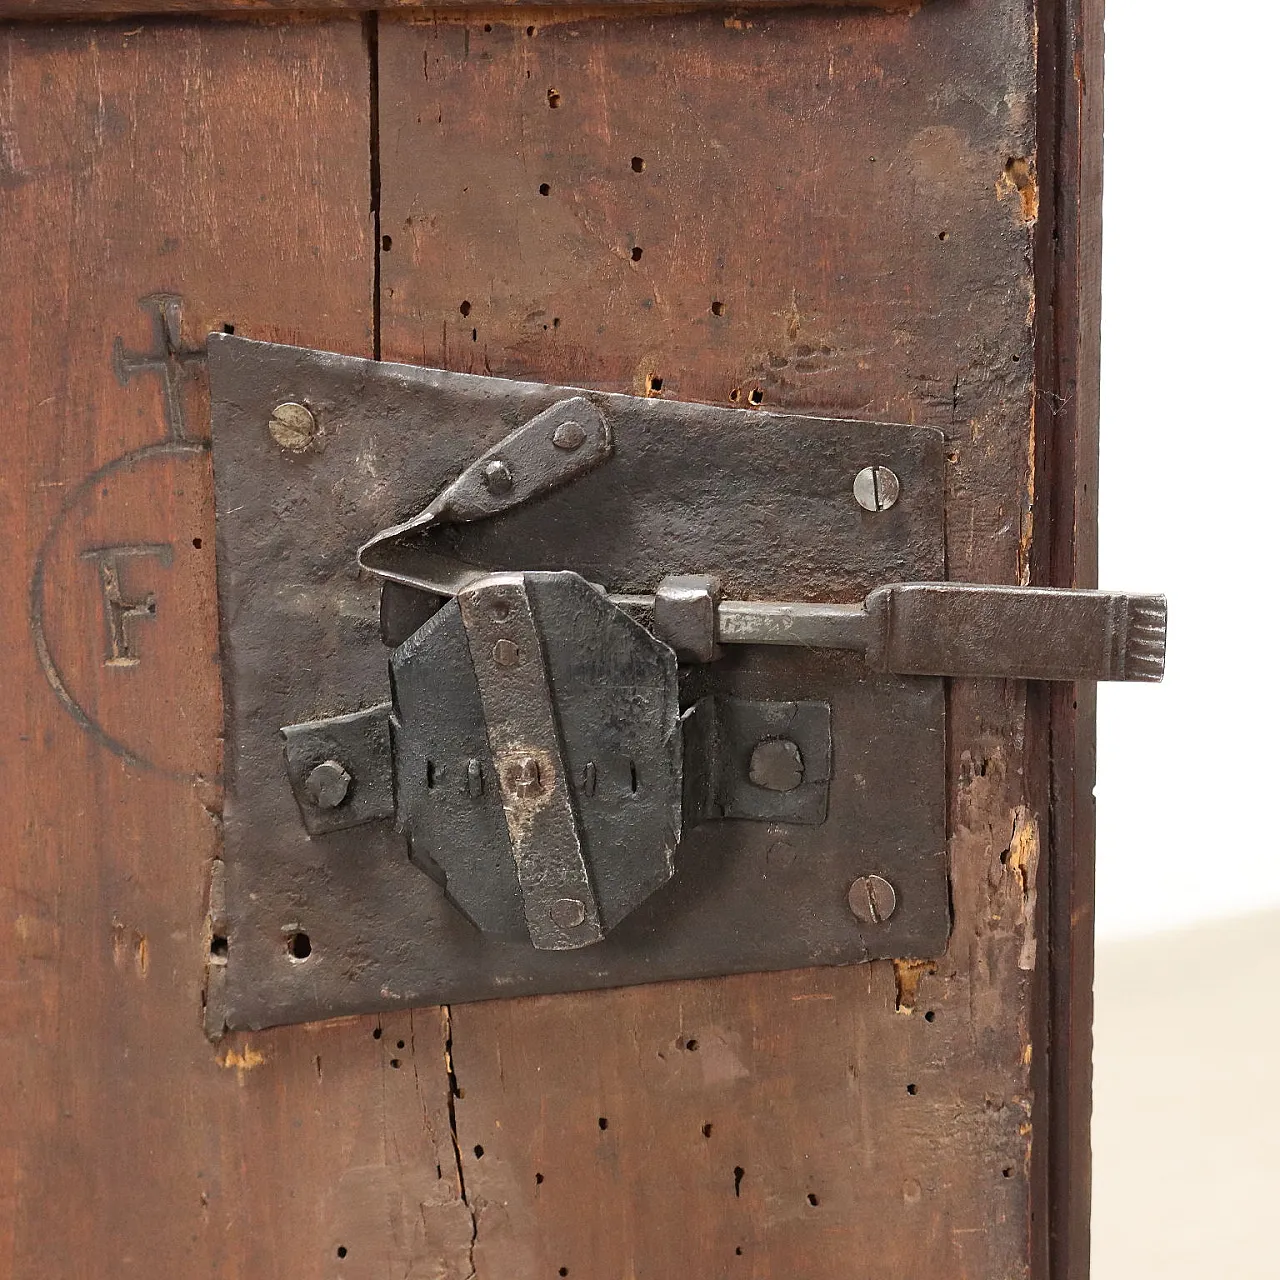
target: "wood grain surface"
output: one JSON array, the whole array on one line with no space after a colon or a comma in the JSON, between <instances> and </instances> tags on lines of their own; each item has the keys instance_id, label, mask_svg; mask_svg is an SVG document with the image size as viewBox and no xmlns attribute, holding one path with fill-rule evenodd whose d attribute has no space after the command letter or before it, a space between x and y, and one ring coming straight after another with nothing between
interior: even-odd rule
<instances>
[{"instance_id":1,"label":"wood grain surface","mask_svg":"<svg viewBox=\"0 0 1280 1280\"><path fill-rule=\"evenodd\" d=\"M154 14L191 15L205 14L262 15L302 12L336 14L375 11L415 11L421 14L478 13L492 22L506 22L521 26L540 19L549 6L526 0L435 0L428 6L420 0L0 0L0 20L14 18L80 17L85 18ZM643 12L668 14L709 9L735 14L740 10L818 6L907 11L928 0L733 0L732 5L726 0L564 0L556 8L584 14Z\"/></svg>"},{"instance_id":2,"label":"wood grain surface","mask_svg":"<svg viewBox=\"0 0 1280 1280\"><path fill-rule=\"evenodd\" d=\"M827 14L558 21L528 30L481 23L382 21L379 32L382 351L388 358L726 404L765 405L924 423L945 429L949 446L948 549L952 576L1001 582L1027 580L1033 533L1031 458L1035 84L1032 31L1023 8L997 0L974 0L902 16ZM950 759L954 937L937 973L875 965L453 1009L458 1136L481 1276L1021 1276L1031 1268L1030 1196L1033 920L1042 799L1029 793L1023 687L956 683L952 690Z\"/></svg>"},{"instance_id":3,"label":"wood grain surface","mask_svg":"<svg viewBox=\"0 0 1280 1280\"><path fill-rule=\"evenodd\" d=\"M147 296L181 295L179 347L198 349L207 330L230 324L254 336L370 351L369 58L360 22L324 24L14 27L4 33L0 120L1 403L4 407L3 524L14 581L1 602L4 805L0 881L6 943L0 950L5 1105L0 1110L0 1274L16 1277L253 1277L338 1274L340 1246L404 1275L410 1259L463 1256L470 1223L456 1205L442 1016L437 1010L373 1020L207 1042L199 1014L211 944L205 925L211 866L218 852L219 693L213 563L213 516L206 394L198 358L178 362L185 435L177 440L158 372L138 370L121 383L114 366L157 348ZM133 663L112 661L97 548L152 548L117 556L119 594L127 605L154 596L154 615L125 622Z\"/></svg>"},{"instance_id":4,"label":"wood grain surface","mask_svg":"<svg viewBox=\"0 0 1280 1280\"><path fill-rule=\"evenodd\" d=\"M1091 573L1090 390L1071 415L1045 413L1096 373L1091 249L1069 238L1092 218L1097 169L1076 166L1088 130L1075 54L1095 7L1052 22L1013 0L954 0L913 11L528 11L7 26L0 84L0 401L6 408L0 514L20 581L0 603L5 795L0 901L13 941L0 951L6 1108L0 1116L0 1272L18 1277L608 1277L1083 1278L1080 1138L1088 1081L1080 1028L1087 942L1074 923L1088 890L1087 767L1090 713L1017 684L955 682L949 700L948 784L954 931L938 965L869 965L457 1007L205 1040L201 996L223 969L217 886L220 710L202 335L212 329L418 363L696 400L922 422L948 434L948 570L955 579L1048 582ZM1064 853L1051 882L1038 870L1052 838Z\"/></svg>"}]
</instances>

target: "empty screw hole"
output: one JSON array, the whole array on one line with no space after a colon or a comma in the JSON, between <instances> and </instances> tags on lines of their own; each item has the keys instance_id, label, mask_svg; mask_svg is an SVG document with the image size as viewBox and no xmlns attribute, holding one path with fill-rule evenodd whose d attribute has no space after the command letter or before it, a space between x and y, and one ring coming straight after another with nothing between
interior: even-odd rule
<instances>
[{"instance_id":1,"label":"empty screw hole","mask_svg":"<svg viewBox=\"0 0 1280 1280\"><path fill-rule=\"evenodd\" d=\"M1013 1178L1013 1167L1007 1167L1002 1170L1002 1176L1007 1179Z\"/></svg>"},{"instance_id":2,"label":"empty screw hole","mask_svg":"<svg viewBox=\"0 0 1280 1280\"><path fill-rule=\"evenodd\" d=\"M380 1040L383 1034L383 1030L379 1025L372 1030L372 1037L376 1040Z\"/></svg>"},{"instance_id":3,"label":"empty screw hole","mask_svg":"<svg viewBox=\"0 0 1280 1280\"><path fill-rule=\"evenodd\" d=\"M549 196L551 188L549 184L544 182L539 185L538 190L540 195L545 197Z\"/></svg>"},{"instance_id":4,"label":"empty screw hole","mask_svg":"<svg viewBox=\"0 0 1280 1280\"><path fill-rule=\"evenodd\" d=\"M598 1118L598 1127L602 1132L608 1129L609 1122L607 1117L602 1116Z\"/></svg>"},{"instance_id":5,"label":"empty screw hole","mask_svg":"<svg viewBox=\"0 0 1280 1280\"><path fill-rule=\"evenodd\" d=\"M286 942L288 954L295 961L304 961L312 954L312 945L308 934L300 931L289 935Z\"/></svg>"},{"instance_id":6,"label":"empty screw hole","mask_svg":"<svg viewBox=\"0 0 1280 1280\"><path fill-rule=\"evenodd\" d=\"M400 1069L401 1065L401 1060L398 1058L391 1058L389 1064L392 1069Z\"/></svg>"},{"instance_id":7,"label":"empty screw hole","mask_svg":"<svg viewBox=\"0 0 1280 1280\"><path fill-rule=\"evenodd\" d=\"M192 544L193 548L198 550L202 548L203 543L201 537L194 537L192 540Z\"/></svg>"},{"instance_id":8,"label":"empty screw hole","mask_svg":"<svg viewBox=\"0 0 1280 1280\"><path fill-rule=\"evenodd\" d=\"M735 1249L735 1256L743 1256L743 1250L741 1246L737 1246Z\"/></svg>"},{"instance_id":9,"label":"empty screw hole","mask_svg":"<svg viewBox=\"0 0 1280 1280\"><path fill-rule=\"evenodd\" d=\"M535 1185L542 1185L544 1181L544 1175L540 1172L535 1172Z\"/></svg>"},{"instance_id":10,"label":"empty screw hole","mask_svg":"<svg viewBox=\"0 0 1280 1280\"><path fill-rule=\"evenodd\" d=\"M924 1015L924 1020L930 1023L934 1022L936 1018L936 1013L932 1010L927 1010Z\"/></svg>"},{"instance_id":11,"label":"empty screw hole","mask_svg":"<svg viewBox=\"0 0 1280 1280\"><path fill-rule=\"evenodd\" d=\"M397 1040L396 1047L401 1050L405 1048L405 1041L401 1039L402 1040Z\"/></svg>"},{"instance_id":12,"label":"empty screw hole","mask_svg":"<svg viewBox=\"0 0 1280 1280\"><path fill-rule=\"evenodd\" d=\"M949 239L949 232L946 230L940 230L938 233L938 239L944 242Z\"/></svg>"},{"instance_id":13,"label":"empty screw hole","mask_svg":"<svg viewBox=\"0 0 1280 1280\"><path fill-rule=\"evenodd\" d=\"M740 401L742 393L740 388L736 388L731 389L728 395L728 398L731 402L736 403Z\"/></svg>"},{"instance_id":14,"label":"empty screw hole","mask_svg":"<svg viewBox=\"0 0 1280 1280\"><path fill-rule=\"evenodd\" d=\"M810 1206L817 1207L819 1204L819 1199L817 1195L811 1192L807 1196L807 1200Z\"/></svg>"},{"instance_id":15,"label":"empty screw hole","mask_svg":"<svg viewBox=\"0 0 1280 1280\"><path fill-rule=\"evenodd\" d=\"M911 1083L906 1086L906 1090L909 1095L914 1096L917 1094L918 1090L916 1083Z\"/></svg>"},{"instance_id":16,"label":"empty screw hole","mask_svg":"<svg viewBox=\"0 0 1280 1280\"><path fill-rule=\"evenodd\" d=\"M637 262L641 260L643 253L642 248L638 246L631 248L630 257L633 262Z\"/></svg>"},{"instance_id":17,"label":"empty screw hole","mask_svg":"<svg viewBox=\"0 0 1280 1280\"><path fill-rule=\"evenodd\" d=\"M464 318L470 315L472 307L469 300L463 300L459 306L459 312Z\"/></svg>"},{"instance_id":18,"label":"empty screw hole","mask_svg":"<svg viewBox=\"0 0 1280 1280\"><path fill-rule=\"evenodd\" d=\"M711 303L711 310L714 315L718 317L725 315L725 304L721 300L716 300Z\"/></svg>"},{"instance_id":19,"label":"empty screw hole","mask_svg":"<svg viewBox=\"0 0 1280 1280\"><path fill-rule=\"evenodd\" d=\"M558 1270L558 1275L565 1278L569 1273L567 1266L561 1266Z\"/></svg>"},{"instance_id":20,"label":"empty screw hole","mask_svg":"<svg viewBox=\"0 0 1280 1280\"><path fill-rule=\"evenodd\" d=\"M235 327L233 324L223 323L222 330L225 334L234 335L235 331Z\"/></svg>"},{"instance_id":21,"label":"empty screw hole","mask_svg":"<svg viewBox=\"0 0 1280 1280\"><path fill-rule=\"evenodd\" d=\"M381 247L384 252L390 251L392 247L392 237L388 234L384 234L381 238Z\"/></svg>"},{"instance_id":22,"label":"empty screw hole","mask_svg":"<svg viewBox=\"0 0 1280 1280\"><path fill-rule=\"evenodd\" d=\"M214 959L224 960L228 957L229 949L228 938L224 935L220 935L216 934L212 936L210 943L210 954Z\"/></svg>"},{"instance_id":23,"label":"empty screw hole","mask_svg":"<svg viewBox=\"0 0 1280 1280\"><path fill-rule=\"evenodd\" d=\"M341 1259L346 1257L348 1253L346 1246L339 1245L336 1251L337 1257Z\"/></svg>"},{"instance_id":24,"label":"empty screw hole","mask_svg":"<svg viewBox=\"0 0 1280 1280\"><path fill-rule=\"evenodd\" d=\"M485 23L483 26L483 31L486 33L490 33L492 30L492 25L489 23Z\"/></svg>"},{"instance_id":25,"label":"empty screw hole","mask_svg":"<svg viewBox=\"0 0 1280 1280\"><path fill-rule=\"evenodd\" d=\"M636 173L640 173L644 171L646 166L645 161L641 156L633 156L631 160L631 169Z\"/></svg>"},{"instance_id":26,"label":"empty screw hole","mask_svg":"<svg viewBox=\"0 0 1280 1280\"><path fill-rule=\"evenodd\" d=\"M649 375L647 379L647 388L650 393L657 394L661 393L663 386L663 378L659 376Z\"/></svg>"},{"instance_id":27,"label":"empty screw hole","mask_svg":"<svg viewBox=\"0 0 1280 1280\"><path fill-rule=\"evenodd\" d=\"M536 28L532 25L527 26L525 32L526 36L532 37L535 33Z\"/></svg>"},{"instance_id":28,"label":"empty screw hole","mask_svg":"<svg viewBox=\"0 0 1280 1280\"><path fill-rule=\"evenodd\" d=\"M734 1175L734 1190L735 1196L740 1196L740 1188L746 1171L740 1166L736 1166L733 1171Z\"/></svg>"},{"instance_id":29,"label":"empty screw hole","mask_svg":"<svg viewBox=\"0 0 1280 1280\"><path fill-rule=\"evenodd\" d=\"M748 397L751 404L758 405L762 402L763 396L763 390L757 387L751 390Z\"/></svg>"},{"instance_id":30,"label":"empty screw hole","mask_svg":"<svg viewBox=\"0 0 1280 1280\"><path fill-rule=\"evenodd\" d=\"M708 1122L702 1126L702 1135L706 1138L710 1138L713 1131L713 1127L712 1123Z\"/></svg>"},{"instance_id":31,"label":"empty screw hole","mask_svg":"<svg viewBox=\"0 0 1280 1280\"><path fill-rule=\"evenodd\" d=\"M547 90L547 99L549 108L554 109L558 109L561 104L561 94L553 88Z\"/></svg>"},{"instance_id":32,"label":"empty screw hole","mask_svg":"<svg viewBox=\"0 0 1280 1280\"><path fill-rule=\"evenodd\" d=\"M691 1038L685 1042L685 1046L686 1050L692 1052L697 1051L699 1047L699 1041L695 1038Z\"/></svg>"},{"instance_id":33,"label":"empty screw hole","mask_svg":"<svg viewBox=\"0 0 1280 1280\"><path fill-rule=\"evenodd\" d=\"M477 1160L483 1158L485 1151L484 1147L477 1143L474 1148L474 1155Z\"/></svg>"}]
</instances>

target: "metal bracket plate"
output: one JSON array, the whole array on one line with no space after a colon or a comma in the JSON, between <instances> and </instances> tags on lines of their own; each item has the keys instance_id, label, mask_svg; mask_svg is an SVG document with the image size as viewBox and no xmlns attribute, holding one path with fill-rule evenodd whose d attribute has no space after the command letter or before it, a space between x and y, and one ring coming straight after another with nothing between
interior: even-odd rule
<instances>
[{"instance_id":1,"label":"metal bracket plate","mask_svg":"<svg viewBox=\"0 0 1280 1280\"><path fill-rule=\"evenodd\" d=\"M572 951L541 951L481 934L409 860L404 838L388 820L338 830L317 804L303 822L291 782L340 752L304 732L309 724L352 710L347 747L374 774L386 765L387 653L379 634L379 582L356 567L356 553L374 531L396 524L521 424L569 396L582 396L607 419L616 452L605 466L498 517L439 533L453 556L487 570L573 570L617 593L652 593L669 574L714 574L733 598L857 602L879 583L944 578L942 434L936 430L674 403L392 365L215 335L209 345L218 523L218 568L227 715L225 833L227 961L218 1017L229 1027L258 1027L371 1010L730 973L940 954L950 929L945 847L943 680L871 674L858 653L746 646L680 672L680 707L715 697L721 750L705 796L727 819L690 827L678 847L674 877L597 944ZM772 792L751 783L752 742L773 735L780 715L806 737L805 761L832 776L826 817L769 821ZM894 884L897 908L887 921L864 924L849 911L850 884L871 873ZM875 463L892 467L902 490L892 508L868 512L854 500L853 477ZM272 411L284 403L303 405L314 429L272 432ZM390 813L390 796L355 775L350 799ZM829 732L806 706L829 706ZM305 932L309 955L286 941ZM280 726L298 727L282 748ZM817 785L804 804L828 797Z\"/></svg>"}]
</instances>

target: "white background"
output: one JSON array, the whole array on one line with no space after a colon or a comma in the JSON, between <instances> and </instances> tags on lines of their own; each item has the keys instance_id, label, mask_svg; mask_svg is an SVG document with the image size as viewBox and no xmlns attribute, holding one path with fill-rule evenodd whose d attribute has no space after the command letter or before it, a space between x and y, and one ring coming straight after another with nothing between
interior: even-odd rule
<instances>
[{"instance_id":1,"label":"white background","mask_svg":"<svg viewBox=\"0 0 1280 1280\"><path fill-rule=\"evenodd\" d=\"M1275 172L1280 160L1280 6L1269 0L1208 5L1179 0L1109 0L1106 25L1103 329L1100 518L1102 586L1168 593L1170 644L1164 685L1099 686L1098 861L1097 928L1102 941L1280 904L1280 845L1273 801L1280 784L1280 624L1274 604L1273 556L1280 513L1280 358L1280 219Z\"/></svg>"},{"instance_id":2,"label":"white background","mask_svg":"<svg viewBox=\"0 0 1280 1280\"><path fill-rule=\"evenodd\" d=\"M1101 577L1104 586L1166 591L1170 605L1169 664L1164 686L1099 686L1097 967L1094 1071L1093 1280L1277 1280L1280 1270L1274 1227L1280 1185L1280 1020L1273 1016L1280 965L1280 846L1275 815L1280 747L1280 653L1272 578L1280 495L1280 412L1276 393L1280 300L1280 228L1276 205L1280 8L1273 0L1195 6L1184 0L1109 0L1106 30Z\"/></svg>"}]
</instances>

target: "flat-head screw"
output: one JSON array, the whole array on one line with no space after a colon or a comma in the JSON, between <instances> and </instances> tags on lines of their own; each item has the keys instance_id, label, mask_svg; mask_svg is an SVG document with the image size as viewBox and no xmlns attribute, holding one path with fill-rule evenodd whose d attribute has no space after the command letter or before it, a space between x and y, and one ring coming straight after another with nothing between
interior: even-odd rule
<instances>
[{"instance_id":1,"label":"flat-head screw","mask_svg":"<svg viewBox=\"0 0 1280 1280\"><path fill-rule=\"evenodd\" d=\"M862 468L854 478L853 491L855 499L862 508L871 512L882 511L894 506L900 494L900 483L895 473L886 466L874 465Z\"/></svg>"},{"instance_id":2,"label":"flat-head screw","mask_svg":"<svg viewBox=\"0 0 1280 1280\"><path fill-rule=\"evenodd\" d=\"M269 418L268 427L273 439L283 448L292 452L304 452L312 446L317 433L317 425L313 414L304 405L294 402L283 402L274 408Z\"/></svg>"},{"instance_id":3,"label":"flat-head screw","mask_svg":"<svg viewBox=\"0 0 1280 1280\"><path fill-rule=\"evenodd\" d=\"M871 874L860 877L853 882L848 893L848 900L851 911L857 919L866 924L882 924L890 918L896 909L896 893L891 883L879 875Z\"/></svg>"}]
</instances>

